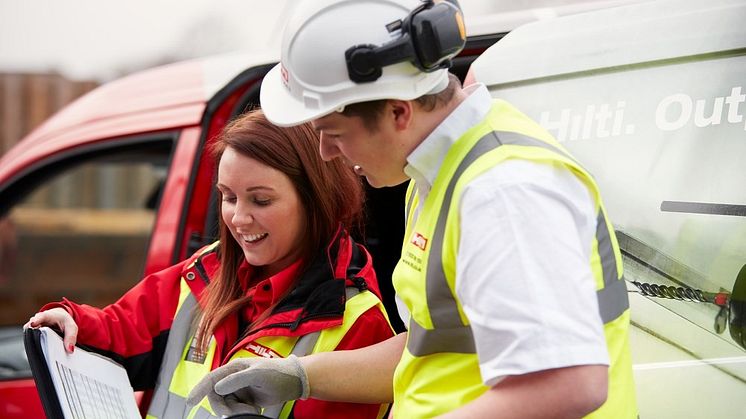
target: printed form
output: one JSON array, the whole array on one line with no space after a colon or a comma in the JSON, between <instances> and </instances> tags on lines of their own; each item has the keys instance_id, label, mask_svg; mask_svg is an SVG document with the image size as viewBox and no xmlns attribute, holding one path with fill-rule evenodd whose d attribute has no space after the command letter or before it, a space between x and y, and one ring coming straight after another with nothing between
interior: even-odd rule
<instances>
[{"instance_id":1,"label":"printed form","mask_svg":"<svg viewBox=\"0 0 746 419\"><path fill-rule=\"evenodd\" d=\"M51 329L44 327L39 329L41 333L41 344L65 419L137 419L141 418L134 396L133 390L123 367L108 358L77 348L71 355L65 351L61 337Z\"/></svg>"}]
</instances>

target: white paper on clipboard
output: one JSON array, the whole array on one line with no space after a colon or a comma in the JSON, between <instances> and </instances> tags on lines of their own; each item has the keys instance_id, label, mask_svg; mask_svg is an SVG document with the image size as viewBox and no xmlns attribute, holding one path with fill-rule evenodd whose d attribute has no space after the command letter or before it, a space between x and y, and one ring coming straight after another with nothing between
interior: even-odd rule
<instances>
[{"instance_id":1,"label":"white paper on clipboard","mask_svg":"<svg viewBox=\"0 0 746 419\"><path fill-rule=\"evenodd\" d=\"M86 351L77 346L72 354L65 352L62 338L49 328L42 326L40 340L42 348L65 419L97 419L101 418L122 419L137 419L141 418L130 383L124 368L112 360L97 354Z\"/></svg>"}]
</instances>

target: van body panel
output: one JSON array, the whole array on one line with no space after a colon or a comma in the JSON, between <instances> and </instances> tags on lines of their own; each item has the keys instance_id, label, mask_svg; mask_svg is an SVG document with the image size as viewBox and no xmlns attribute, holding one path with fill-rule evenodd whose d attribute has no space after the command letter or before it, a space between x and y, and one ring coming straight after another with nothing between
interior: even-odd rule
<instances>
[{"instance_id":1,"label":"van body panel","mask_svg":"<svg viewBox=\"0 0 746 419\"><path fill-rule=\"evenodd\" d=\"M553 19L541 20L524 25L513 30L500 41L500 47L485 51L471 68L478 80L490 86L535 83L547 78L578 77L588 73L625 71L627 65L640 66L645 63L654 64L672 59L677 61L704 54L737 52L743 49L746 32L743 17L746 13L746 3L740 0L691 1L664 0L617 7Z\"/></svg>"},{"instance_id":2,"label":"van body panel","mask_svg":"<svg viewBox=\"0 0 746 419\"><path fill-rule=\"evenodd\" d=\"M746 350L729 332L729 309L713 303L646 295L631 281L714 293L731 292L746 260L746 173L743 169L746 149L746 3L742 1L677 1L650 2L529 24L515 30L476 59L471 68L476 80L485 83L493 96L507 100L544 126L593 174L601 189L609 215L618 233L630 299L632 351L641 417L666 418L742 418L744 405L733 401L746 399Z\"/></svg>"}]
</instances>

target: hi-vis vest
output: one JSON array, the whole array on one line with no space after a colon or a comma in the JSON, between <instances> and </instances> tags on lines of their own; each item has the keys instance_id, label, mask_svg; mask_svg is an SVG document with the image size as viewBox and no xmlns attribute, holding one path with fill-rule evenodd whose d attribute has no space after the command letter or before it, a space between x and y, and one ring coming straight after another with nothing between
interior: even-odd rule
<instances>
[{"instance_id":1,"label":"hi-vis vest","mask_svg":"<svg viewBox=\"0 0 746 419\"><path fill-rule=\"evenodd\" d=\"M573 172L588 188L594 200L597 213L597 227L589 262L596 282L597 296L611 362L609 372L609 394L606 403L588 417L621 419L638 417L628 339L629 307L622 271L621 256L613 229L606 216L597 186L591 176L544 130L507 103L497 100L483 121L466 132L449 150L432 188L424 202L419 201L411 182L407 195L407 224L401 258L394 271L393 278L396 291L409 308L411 315L406 346L394 376L394 418L429 418L455 409L478 397L488 389L482 382L471 328L455 293L456 256L458 252L460 216L458 211L462 188L476 177L505 160L517 158L542 163L563 165ZM420 210L415 223L412 209L419 206Z\"/></svg>"},{"instance_id":2,"label":"hi-vis vest","mask_svg":"<svg viewBox=\"0 0 746 419\"><path fill-rule=\"evenodd\" d=\"M191 410L187 410L186 399L190 391L211 369L216 352L216 343L212 339L205 354L197 352L195 334L195 318L201 314L197 301L187 282L195 279L181 277L180 294L175 317L169 334L163 359L146 419L166 419L179 418L198 419L217 418L210 406L206 398ZM342 325L323 329L317 332L301 336L261 336L249 344L251 351L242 349L233 354L230 359L258 356L271 357L286 357L292 354L301 356L313 353L333 351L358 318L369 309L381 303L375 294L367 290L361 291L353 287L347 287L345 309ZM262 414L271 418L288 418L293 408L294 400L280 405L265 408ZM379 419L385 413L387 406L382 404ZM216 244L206 248L203 254L213 250Z\"/></svg>"}]
</instances>

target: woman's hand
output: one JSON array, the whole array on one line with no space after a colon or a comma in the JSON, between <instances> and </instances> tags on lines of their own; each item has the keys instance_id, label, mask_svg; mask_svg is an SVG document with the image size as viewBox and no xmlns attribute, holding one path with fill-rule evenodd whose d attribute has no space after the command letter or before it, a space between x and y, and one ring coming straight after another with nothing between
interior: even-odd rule
<instances>
[{"instance_id":1,"label":"woman's hand","mask_svg":"<svg viewBox=\"0 0 746 419\"><path fill-rule=\"evenodd\" d=\"M65 309L58 307L52 309L36 313L29 320L23 327L25 328L38 328L44 326L55 327L62 331L64 335L63 338L64 346L67 352L72 353L74 349L77 339L78 327L73 318Z\"/></svg>"}]
</instances>

